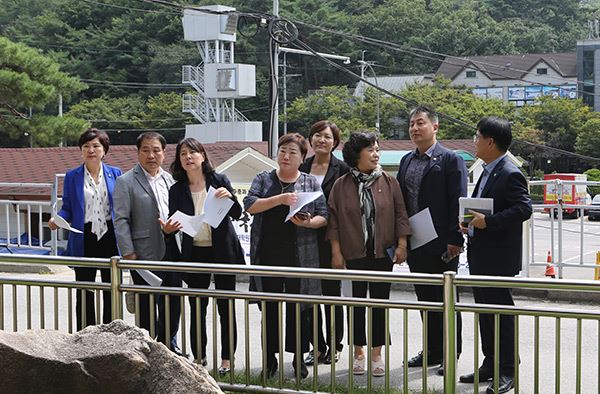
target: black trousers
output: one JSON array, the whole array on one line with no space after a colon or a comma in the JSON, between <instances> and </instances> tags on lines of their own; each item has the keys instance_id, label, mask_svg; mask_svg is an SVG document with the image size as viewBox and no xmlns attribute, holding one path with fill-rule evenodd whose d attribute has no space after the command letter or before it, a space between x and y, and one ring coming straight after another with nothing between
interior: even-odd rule
<instances>
[{"instance_id":1,"label":"black trousers","mask_svg":"<svg viewBox=\"0 0 600 394\"><path fill-rule=\"evenodd\" d=\"M155 326L155 333L157 341L161 342L171 349L175 349L178 347L176 338L179 326L181 311L181 304L179 296L169 296L169 315L167 318L165 306L166 299L164 295L155 296L154 311L155 320L151 323ZM140 308L139 312L140 327L150 331L151 324L150 319L150 298L149 294L139 293L139 304ZM166 287L182 287L181 275L179 273L160 271L153 271L154 274L160 277L163 281L161 286ZM134 284L143 285L149 285L135 270L131 270L131 274ZM166 340L166 319L169 318L169 341Z\"/></svg>"},{"instance_id":2,"label":"black trousers","mask_svg":"<svg viewBox=\"0 0 600 394\"><path fill-rule=\"evenodd\" d=\"M367 298L367 292L369 293L369 297L375 299L389 299L390 289L391 284L388 282L378 282L352 281L353 298ZM360 259L346 261L346 265L347 269L360 270L381 271L385 272L393 270L393 264L388 257L376 259L372 256L368 256ZM372 313L372 347L376 347L384 345L386 336L385 317L385 309L381 308L373 308ZM367 344L365 307L354 307L353 326L354 324L354 337L349 339L351 343L357 346L363 346Z\"/></svg>"},{"instance_id":3,"label":"black trousers","mask_svg":"<svg viewBox=\"0 0 600 394\"><path fill-rule=\"evenodd\" d=\"M514 316L506 315L500 315L500 342L499 353L500 372L505 375L514 376L515 361L514 356L514 345L515 341L514 334ZM479 325L481 336L481 341L484 358L482 366L493 369L494 365L494 314L481 314L479 320ZM478 288L473 288L474 298L476 303L507 305L514 305L511 289L506 288Z\"/></svg>"},{"instance_id":4,"label":"black trousers","mask_svg":"<svg viewBox=\"0 0 600 394\"><path fill-rule=\"evenodd\" d=\"M318 319L317 328L318 350L321 354L325 354L327 350L335 348L338 352L344 348L342 343L344 331L343 321L344 319L343 307L340 305L334 306L335 340L334 344L331 343L332 326L331 311L331 305L324 305L325 319L325 333L323 330L323 321L321 304L312 306L317 308L317 315ZM322 279L321 282L322 295L329 296L341 296L340 280L328 280ZM313 336L313 331L314 317L312 309L306 311L308 319L309 335L309 343L314 346L315 340Z\"/></svg>"},{"instance_id":5,"label":"black trousers","mask_svg":"<svg viewBox=\"0 0 600 394\"><path fill-rule=\"evenodd\" d=\"M84 257L90 257L105 258L115 256L119 254L117 247L113 224L112 221L107 221L107 232L98 240L96 235L91 232L91 223L84 223ZM76 295L76 319L77 331L89 325L96 325L95 295L93 290L77 290ZM76 281L88 281L92 282L96 280L97 271L100 270L102 282L107 283L111 282L110 270L86 267L74 267ZM111 321L111 295L110 291L102 291L103 304L102 307L102 323L108 323ZM85 320L83 314L83 305L85 302Z\"/></svg>"},{"instance_id":6,"label":"black trousers","mask_svg":"<svg viewBox=\"0 0 600 394\"><path fill-rule=\"evenodd\" d=\"M432 255L422 250L416 249L409 252L407 260L411 272L421 273L440 274L446 271L452 271L457 272L459 261L458 256L447 264L442 260L440 255ZM430 355L434 357L443 357L443 312L428 312L427 336L428 348ZM443 286L421 285L414 285L418 301L443 302ZM462 349L462 326L461 313L456 313L456 351L459 356ZM456 302L459 302L459 297L456 293Z\"/></svg>"},{"instance_id":7,"label":"black trousers","mask_svg":"<svg viewBox=\"0 0 600 394\"><path fill-rule=\"evenodd\" d=\"M208 297L189 297L189 302L191 310L190 335L192 350L197 359L202 359L206 357L207 336L206 321L208 301ZM229 361L235 353L237 345L237 327L235 309L235 304L233 303L231 308L228 299L217 299L217 308L220 320L221 358ZM205 289L209 288L212 274L185 273L182 278L190 288ZM193 247L192 258L192 262L201 262L205 263L216 262L212 247ZM236 279L235 275L222 275L214 274L215 289L220 290L235 290L236 286ZM198 328L197 299L200 300L200 325ZM230 329L233 330L233 345L231 351L230 334ZM233 309L232 318L230 322L230 308ZM200 342L197 340L200 335Z\"/></svg>"},{"instance_id":8,"label":"black trousers","mask_svg":"<svg viewBox=\"0 0 600 394\"><path fill-rule=\"evenodd\" d=\"M310 332L308 314L312 312L311 308L301 306L300 320L298 323L299 333L297 329L296 303L285 302L285 351L293 353L297 353L296 344L296 340L299 335L300 343L299 353L304 353L308 352L309 346L309 338ZM276 302L266 302L265 318L262 322L263 326L262 330L266 330L267 341L266 346L268 355L272 355L279 352L278 305ZM268 277L262 277L263 292L296 294L300 293L300 278Z\"/></svg>"}]
</instances>

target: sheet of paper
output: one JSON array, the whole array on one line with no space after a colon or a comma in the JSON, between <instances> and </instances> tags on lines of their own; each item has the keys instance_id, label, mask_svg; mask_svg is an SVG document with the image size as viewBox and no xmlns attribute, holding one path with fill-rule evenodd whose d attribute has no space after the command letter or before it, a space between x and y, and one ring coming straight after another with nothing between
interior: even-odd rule
<instances>
[{"instance_id":1,"label":"sheet of paper","mask_svg":"<svg viewBox=\"0 0 600 394\"><path fill-rule=\"evenodd\" d=\"M204 215L192 216L185 214L178 210L168 220L176 221L180 222L183 226L181 230L182 231L192 237L194 237L198 232L201 226L204 222L203 219Z\"/></svg>"},{"instance_id":2,"label":"sheet of paper","mask_svg":"<svg viewBox=\"0 0 600 394\"><path fill-rule=\"evenodd\" d=\"M411 251L437 238L438 236L433 223L429 208L426 208L410 217L409 221L412 233L410 237L410 243Z\"/></svg>"},{"instance_id":3,"label":"sheet of paper","mask_svg":"<svg viewBox=\"0 0 600 394\"><path fill-rule=\"evenodd\" d=\"M230 198L218 198L215 196L216 190L210 185L208 192L206 200L204 204L204 222L209 224L212 228L217 228L223 219L227 214L234 203Z\"/></svg>"},{"instance_id":4,"label":"sheet of paper","mask_svg":"<svg viewBox=\"0 0 600 394\"><path fill-rule=\"evenodd\" d=\"M350 280L341 280L341 293L342 297L351 297L353 296L353 292L352 281Z\"/></svg>"},{"instance_id":5,"label":"sheet of paper","mask_svg":"<svg viewBox=\"0 0 600 394\"><path fill-rule=\"evenodd\" d=\"M320 197L323 194L321 190L316 192L303 192L297 193L298 198L297 203L291 206L288 214L284 221L286 222L306 205Z\"/></svg>"},{"instance_id":6,"label":"sheet of paper","mask_svg":"<svg viewBox=\"0 0 600 394\"><path fill-rule=\"evenodd\" d=\"M59 227L75 233L81 233L83 232L70 226L70 224L63 218L57 214L58 215L53 216L55 224Z\"/></svg>"},{"instance_id":7,"label":"sheet of paper","mask_svg":"<svg viewBox=\"0 0 600 394\"><path fill-rule=\"evenodd\" d=\"M459 197L459 219L461 223L467 224L473 219L473 215L468 212L472 210L483 213L487 216L493 214L493 198L475 198Z\"/></svg>"},{"instance_id":8,"label":"sheet of paper","mask_svg":"<svg viewBox=\"0 0 600 394\"><path fill-rule=\"evenodd\" d=\"M162 282L162 279L153 273L151 271L142 269L137 269L139 270L136 270L141 277L150 285L156 287L161 286Z\"/></svg>"}]
</instances>

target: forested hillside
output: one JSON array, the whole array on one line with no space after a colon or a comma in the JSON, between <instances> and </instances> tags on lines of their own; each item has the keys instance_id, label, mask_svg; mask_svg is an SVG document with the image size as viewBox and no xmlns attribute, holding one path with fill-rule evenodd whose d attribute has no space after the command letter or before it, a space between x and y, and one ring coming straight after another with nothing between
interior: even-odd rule
<instances>
[{"instance_id":1,"label":"forested hillside","mask_svg":"<svg viewBox=\"0 0 600 394\"><path fill-rule=\"evenodd\" d=\"M88 88L63 97L65 114L110 131L114 143L131 143L139 131L148 128L160 129L173 141L183 135L182 127L193 120L181 112L181 65L200 63L197 48L191 42L183 42L180 8L135 0L0 0L0 34L12 41L33 47L60 66L60 71L80 79ZM361 68L356 62L365 50L365 59L373 62L378 75L432 73L438 68L443 55L476 55L574 51L577 40L587 36L587 21L599 15L599 1L546 0L280 0L280 15L294 22L299 30L299 39L318 51L349 56L353 62L347 68L358 74ZM240 30L236 47L236 62L257 64L257 98L237 101L237 106L250 120L268 120L268 35L266 30L247 23ZM288 79L288 102L305 97L308 91L326 86L355 86L357 80L312 56L287 55L287 73L298 75ZM481 106L467 103L473 110L467 116L469 122L482 112L493 110L521 122L521 136L544 143L548 132L541 132L535 118L522 120L509 108L496 104ZM7 134L0 116L0 130L3 146L42 145L74 142L70 136L61 139L33 137L28 140L15 133ZM220 4L232 6L245 13L270 14L272 0L221 0ZM555 138L556 144L574 151L579 131L591 129L583 127L591 115L586 116L568 138ZM33 112L56 116L58 103L58 99L37 106ZM412 98L439 97L438 92L414 90L408 93ZM370 125L373 108L364 110L356 126ZM452 108L452 101L442 103L448 112L463 117L464 111ZM170 2L181 5L215 4L213 1ZM361 36L383 41L380 47L365 43ZM465 137L459 129L455 134L450 128L447 137ZM596 153L582 142L580 150L590 154ZM391 114L398 109L391 103L386 110ZM451 89L442 82L436 85L441 89ZM570 133L561 129L557 133Z\"/></svg>"}]
</instances>

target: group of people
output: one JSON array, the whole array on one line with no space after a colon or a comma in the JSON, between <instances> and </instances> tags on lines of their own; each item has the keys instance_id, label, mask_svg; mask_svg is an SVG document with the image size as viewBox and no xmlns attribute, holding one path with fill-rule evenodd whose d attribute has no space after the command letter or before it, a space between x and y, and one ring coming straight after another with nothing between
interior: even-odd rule
<instances>
[{"instance_id":1,"label":"group of people","mask_svg":"<svg viewBox=\"0 0 600 394\"><path fill-rule=\"evenodd\" d=\"M341 132L335 124L325 119L312 125L308 138L293 132L279 138L277 156L278 169L257 174L242 205L252 217L250 263L271 266L391 271L395 263L407 262L411 272L438 273L457 270L466 234L469 268L472 274L514 276L520 271L522 224L532 213L526 179L505 155L512 140L511 127L507 120L487 116L478 123L475 138L477 156L487 163L471 197L493 198L494 210L491 216L473 212L473 220L465 227L459 221L459 198L467 196L467 171L463 159L437 141L439 122L436 112L426 107L417 107L409 114L409 133L416 149L402 158L396 178L385 173L379 164L379 143L377 133L353 132L342 148L343 162L332 154L341 141ZM125 174L101 162L109 147L107 134L91 128L78 140L85 164L66 173L61 216L84 234L69 233L68 255L104 258L119 254L126 259L158 260L244 264L244 255L231 221L240 217L243 211L226 176L215 172L201 143L190 137L179 142L170 174L162 169L166 144L162 135L150 131L139 136L137 142L139 164ZM344 308L325 306L325 319L319 305L286 303L285 350L294 354L292 366L302 378L308 375L307 365L336 362L343 347ZM340 281L267 276L252 277L251 288L262 292L341 296ZM189 215L202 215L210 186L216 190L215 197L234 201L228 213L216 229L205 223L194 237L183 233L177 243L182 224L168 219L177 210ZM408 366L439 365L438 374L444 374L443 358L442 313L430 312L427 321L427 349L408 360ZM510 316L500 316L500 393L512 389L514 372L514 319ZM221 328L221 374L227 373L237 345L235 313L230 313L233 301L217 299ZM279 320L277 303L266 301L262 324L266 334L266 377L273 377L278 369ZM190 297L192 350L197 360L206 366L206 322L207 298ZM385 326L385 309L372 308L371 369L373 376L385 376L382 346L391 341ZM158 297L157 338L178 352L176 336L181 308L178 297L169 297L171 316L165 316L165 297ZM365 307L355 307L353 317L353 374L364 375L367 343ZM494 323L492 315L481 315L479 319L484 359L478 375L480 382L493 377L494 343ZM409 218L427 208L438 237L424 245L412 245ZM212 274L156 272L165 285L208 289ZM352 281L352 297L389 299L390 284L384 282ZM474 290L475 302L513 305L510 289L478 288ZM78 328L95 323L93 312L81 317L83 302L87 311L93 311L93 294L76 294ZM442 287L421 285L415 287L418 300L442 302ZM291 206L297 204L299 192L323 192L286 221ZM214 275L215 289L235 290L236 282L234 275ZM148 295L140 295L140 326L150 327ZM75 268L77 280L93 280L97 274L93 268ZM110 320L110 294L104 294L104 322ZM457 356L461 351L461 314L457 315ZM135 284L148 284L142 274L131 272ZM312 337L313 315L318 316L318 336ZM460 376L460 382L473 382L475 374ZM306 159L309 143L315 155ZM110 280L107 272L102 271L102 281ZM57 228L52 219L49 227Z\"/></svg>"}]
</instances>

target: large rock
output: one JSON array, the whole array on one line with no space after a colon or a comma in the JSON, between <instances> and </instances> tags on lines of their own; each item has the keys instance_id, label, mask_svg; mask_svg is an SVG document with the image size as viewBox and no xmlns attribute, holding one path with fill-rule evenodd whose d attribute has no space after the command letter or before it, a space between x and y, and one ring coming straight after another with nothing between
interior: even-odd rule
<instances>
[{"instance_id":1,"label":"large rock","mask_svg":"<svg viewBox=\"0 0 600 394\"><path fill-rule=\"evenodd\" d=\"M70 334L47 330L32 330L18 333L0 332L0 392L5 393L222 393L217 384L202 366L194 364L170 351L162 344L151 339L146 331L128 324L120 319L109 324L89 327L75 334Z\"/></svg>"}]
</instances>

